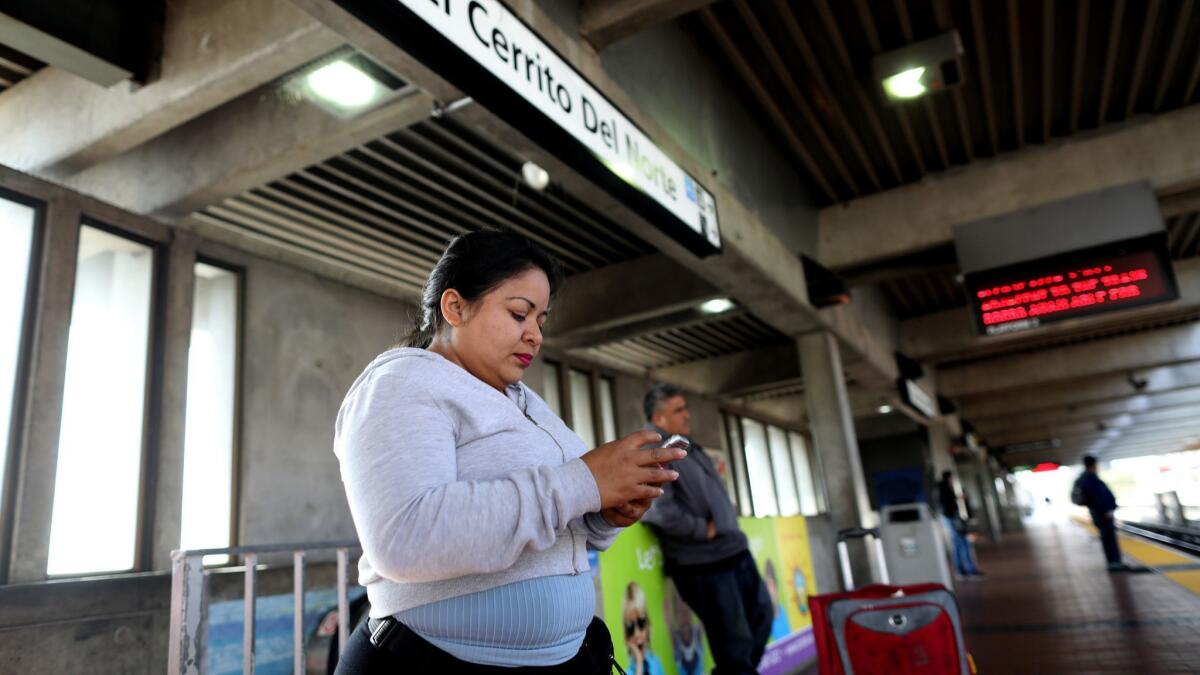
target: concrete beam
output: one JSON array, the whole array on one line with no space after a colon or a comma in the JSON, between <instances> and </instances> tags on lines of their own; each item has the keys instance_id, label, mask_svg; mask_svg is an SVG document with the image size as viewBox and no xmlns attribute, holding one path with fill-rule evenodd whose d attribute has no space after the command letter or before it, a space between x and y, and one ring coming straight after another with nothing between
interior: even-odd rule
<instances>
[{"instance_id":1,"label":"concrete beam","mask_svg":"<svg viewBox=\"0 0 1200 675\"><path fill-rule=\"evenodd\" d=\"M987 438L994 432L1007 432L1024 427L1035 427L1044 425L1063 424L1086 421L1102 421L1129 415L1179 408L1194 408L1200 405L1200 387L1161 394L1141 395L1113 401L1082 405L1072 405L1050 408L1035 412L1011 416L989 418L985 420L972 420L975 427Z\"/></svg>"},{"instance_id":2,"label":"concrete beam","mask_svg":"<svg viewBox=\"0 0 1200 675\"><path fill-rule=\"evenodd\" d=\"M1093 376L1200 361L1200 323L1193 322L1168 328L1078 344L1013 354L941 369L937 374L938 392L950 397L966 396L1035 387Z\"/></svg>"},{"instance_id":3,"label":"concrete beam","mask_svg":"<svg viewBox=\"0 0 1200 675\"><path fill-rule=\"evenodd\" d=\"M664 23L713 3L716 0L584 0L580 12L580 33L585 40L598 50L629 36L645 30L657 24Z\"/></svg>"},{"instance_id":4,"label":"concrete beam","mask_svg":"<svg viewBox=\"0 0 1200 675\"><path fill-rule=\"evenodd\" d=\"M122 155L68 178L66 185L136 212L175 222L189 214L400 129L427 119L432 111L433 99L414 88L376 109L344 120L292 95L275 85L267 85L185 124Z\"/></svg>"},{"instance_id":5,"label":"concrete beam","mask_svg":"<svg viewBox=\"0 0 1200 675\"><path fill-rule=\"evenodd\" d=\"M154 82L136 90L125 84L104 89L61 70L48 67L20 83L0 99L0 162L16 169L58 179L115 156L337 48L344 40L284 0L214 0L168 3L160 75Z\"/></svg>"},{"instance_id":6,"label":"concrete beam","mask_svg":"<svg viewBox=\"0 0 1200 675\"><path fill-rule=\"evenodd\" d=\"M998 446L1056 438L1064 442L1110 438L1158 428L1179 426L1200 428L1200 405L1182 407L1144 413L1119 415L1098 420L1082 421L1069 421L1038 426L1030 426L988 434L984 437L991 446Z\"/></svg>"},{"instance_id":7,"label":"concrete beam","mask_svg":"<svg viewBox=\"0 0 1200 675\"><path fill-rule=\"evenodd\" d=\"M653 379L674 383L697 392L712 395L735 396L744 395L769 387L776 387L786 382L798 382L800 377L799 357L793 344L787 344L782 346L736 353L730 355L651 370L649 374Z\"/></svg>"},{"instance_id":8,"label":"concrete beam","mask_svg":"<svg viewBox=\"0 0 1200 675\"><path fill-rule=\"evenodd\" d=\"M1111 314L1070 320L1030 331L994 336L981 336L977 334L968 309L963 307L900 322L899 342L901 351L915 360L935 362L961 358L972 354L1014 350L1026 345L1045 341L1050 338L1085 334L1104 329L1127 326L1135 322L1147 321L1200 312L1200 256L1173 262L1180 293L1179 299L1172 302L1115 312Z\"/></svg>"},{"instance_id":9,"label":"concrete beam","mask_svg":"<svg viewBox=\"0 0 1200 675\"><path fill-rule=\"evenodd\" d=\"M951 243L952 226L1139 180L1148 180L1158 193L1174 193L1200 179L1200 154L1193 151L1200 143L1200 108L1188 107L1109 131L1078 137L1049 146L1029 147L1013 155L930 176L918 183L825 208L818 215L819 230L818 261L835 269L854 267Z\"/></svg>"},{"instance_id":10,"label":"concrete beam","mask_svg":"<svg viewBox=\"0 0 1200 675\"><path fill-rule=\"evenodd\" d=\"M704 301L722 296L718 289L675 260L659 253L570 276L559 293L548 328L547 345L562 348L574 348L593 341L598 333L695 309Z\"/></svg>"},{"instance_id":11,"label":"concrete beam","mask_svg":"<svg viewBox=\"0 0 1200 675\"><path fill-rule=\"evenodd\" d=\"M962 413L975 424L993 418L1003 418L1053 409L1064 409L1091 404L1122 401L1200 387L1200 362L1176 366L1154 368L1123 373L1101 375L1032 389L1015 396L1010 393L989 394L960 398L957 402Z\"/></svg>"}]
</instances>

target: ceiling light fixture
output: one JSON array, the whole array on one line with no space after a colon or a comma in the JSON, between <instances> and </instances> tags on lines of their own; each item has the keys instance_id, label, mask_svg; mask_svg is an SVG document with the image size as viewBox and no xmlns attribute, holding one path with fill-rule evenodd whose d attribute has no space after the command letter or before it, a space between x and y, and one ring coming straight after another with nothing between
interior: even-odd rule
<instances>
[{"instance_id":1,"label":"ceiling light fixture","mask_svg":"<svg viewBox=\"0 0 1200 675\"><path fill-rule=\"evenodd\" d=\"M883 404L879 406L878 411L881 414L890 414L893 410L892 406L887 404Z\"/></svg>"},{"instance_id":2,"label":"ceiling light fixture","mask_svg":"<svg viewBox=\"0 0 1200 675\"><path fill-rule=\"evenodd\" d=\"M521 166L522 178L527 185L535 190L539 191L543 190L548 186L550 178L549 173L543 168L537 164L531 161L527 161Z\"/></svg>"},{"instance_id":3,"label":"ceiling light fixture","mask_svg":"<svg viewBox=\"0 0 1200 675\"><path fill-rule=\"evenodd\" d=\"M926 67L916 67L901 72L883 80L883 86L891 98L905 99L915 98L927 92L927 87L920 81L926 71Z\"/></svg>"},{"instance_id":4,"label":"ceiling light fixture","mask_svg":"<svg viewBox=\"0 0 1200 675\"><path fill-rule=\"evenodd\" d=\"M961 84L963 71L961 63L964 51L957 30L950 30L938 36L878 55L873 60L872 64L875 76L881 84L886 102L899 103L917 98L930 92L947 89Z\"/></svg>"},{"instance_id":5,"label":"ceiling light fixture","mask_svg":"<svg viewBox=\"0 0 1200 675\"><path fill-rule=\"evenodd\" d=\"M709 314L718 314L729 310L735 307L735 303L731 300L727 298L715 298L702 303L699 308L702 313Z\"/></svg>"},{"instance_id":6,"label":"ceiling light fixture","mask_svg":"<svg viewBox=\"0 0 1200 675\"><path fill-rule=\"evenodd\" d=\"M397 95L407 87L404 82L362 55L350 50L341 50L335 55L324 57L292 78L287 86L301 97L308 100L336 116L348 118L368 110Z\"/></svg>"}]
</instances>

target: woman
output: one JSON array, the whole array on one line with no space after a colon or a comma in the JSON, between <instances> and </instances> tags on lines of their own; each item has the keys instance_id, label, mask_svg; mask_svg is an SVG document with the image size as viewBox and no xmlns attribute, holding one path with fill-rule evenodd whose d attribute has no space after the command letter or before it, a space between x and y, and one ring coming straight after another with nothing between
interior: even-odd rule
<instances>
[{"instance_id":1,"label":"woman","mask_svg":"<svg viewBox=\"0 0 1200 675\"><path fill-rule=\"evenodd\" d=\"M363 548L359 575L371 602L370 621L349 638L337 675L380 673L609 673L613 648L605 626L594 620L594 594L585 547L607 548L621 528L637 521L662 490L654 484L675 480L678 474L659 465L685 456L675 449L642 450L661 439L654 432L640 432L590 451L520 379L542 345L542 329L561 276L555 261L527 239L509 232L479 231L454 238L433 270L424 289L420 321L404 346L382 353L353 384L338 415L335 444L350 508Z\"/></svg>"}]
</instances>

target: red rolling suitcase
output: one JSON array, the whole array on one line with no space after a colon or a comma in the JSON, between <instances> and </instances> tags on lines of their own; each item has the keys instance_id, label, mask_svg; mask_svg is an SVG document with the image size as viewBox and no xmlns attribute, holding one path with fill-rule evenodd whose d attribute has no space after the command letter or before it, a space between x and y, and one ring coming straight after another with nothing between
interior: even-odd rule
<instances>
[{"instance_id":1,"label":"red rolling suitcase","mask_svg":"<svg viewBox=\"0 0 1200 675\"><path fill-rule=\"evenodd\" d=\"M880 576L886 582L844 592L809 597L820 675L973 675L974 670L963 639L961 617L954 594L941 584L923 584L896 586L887 584L886 564ZM863 537L872 538L879 561L883 564L883 549L877 530L856 528L838 532L838 554L847 587L854 588L845 540Z\"/></svg>"}]
</instances>

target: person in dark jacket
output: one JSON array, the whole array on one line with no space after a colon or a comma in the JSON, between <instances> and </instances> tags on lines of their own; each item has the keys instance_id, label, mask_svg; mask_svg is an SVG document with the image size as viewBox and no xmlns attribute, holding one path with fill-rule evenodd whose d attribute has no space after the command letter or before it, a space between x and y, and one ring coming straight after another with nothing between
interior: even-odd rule
<instances>
[{"instance_id":1,"label":"person in dark jacket","mask_svg":"<svg viewBox=\"0 0 1200 675\"><path fill-rule=\"evenodd\" d=\"M1088 455L1083 458L1084 471L1076 481L1072 491L1072 501L1088 508L1092 521L1099 531L1109 571L1124 571L1129 568L1123 562L1115 530L1114 514L1117 504L1115 497L1104 481L1098 475L1097 460L1095 456Z\"/></svg>"},{"instance_id":2,"label":"person in dark jacket","mask_svg":"<svg viewBox=\"0 0 1200 675\"><path fill-rule=\"evenodd\" d=\"M951 541L952 547L952 555L957 572L961 577L983 576L976 566L971 552L971 548L963 533L965 527L960 512L958 497L953 482L953 473L947 469L942 474L938 487L938 496L943 524Z\"/></svg>"},{"instance_id":3,"label":"person in dark jacket","mask_svg":"<svg viewBox=\"0 0 1200 675\"><path fill-rule=\"evenodd\" d=\"M736 510L712 461L702 448L693 442L685 458L670 465L680 475L675 482L663 485L664 493L658 497L642 519L659 535L665 560L665 571L673 580L682 598L701 619L716 666L715 675L756 673L771 633L773 609L769 593L750 553L747 538L738 526ZM665 439L673 434L690 435L690 415L682 390L670 385L658 385L647 393L644 403L647 420Z\"/></svg>"}]
</instances>

